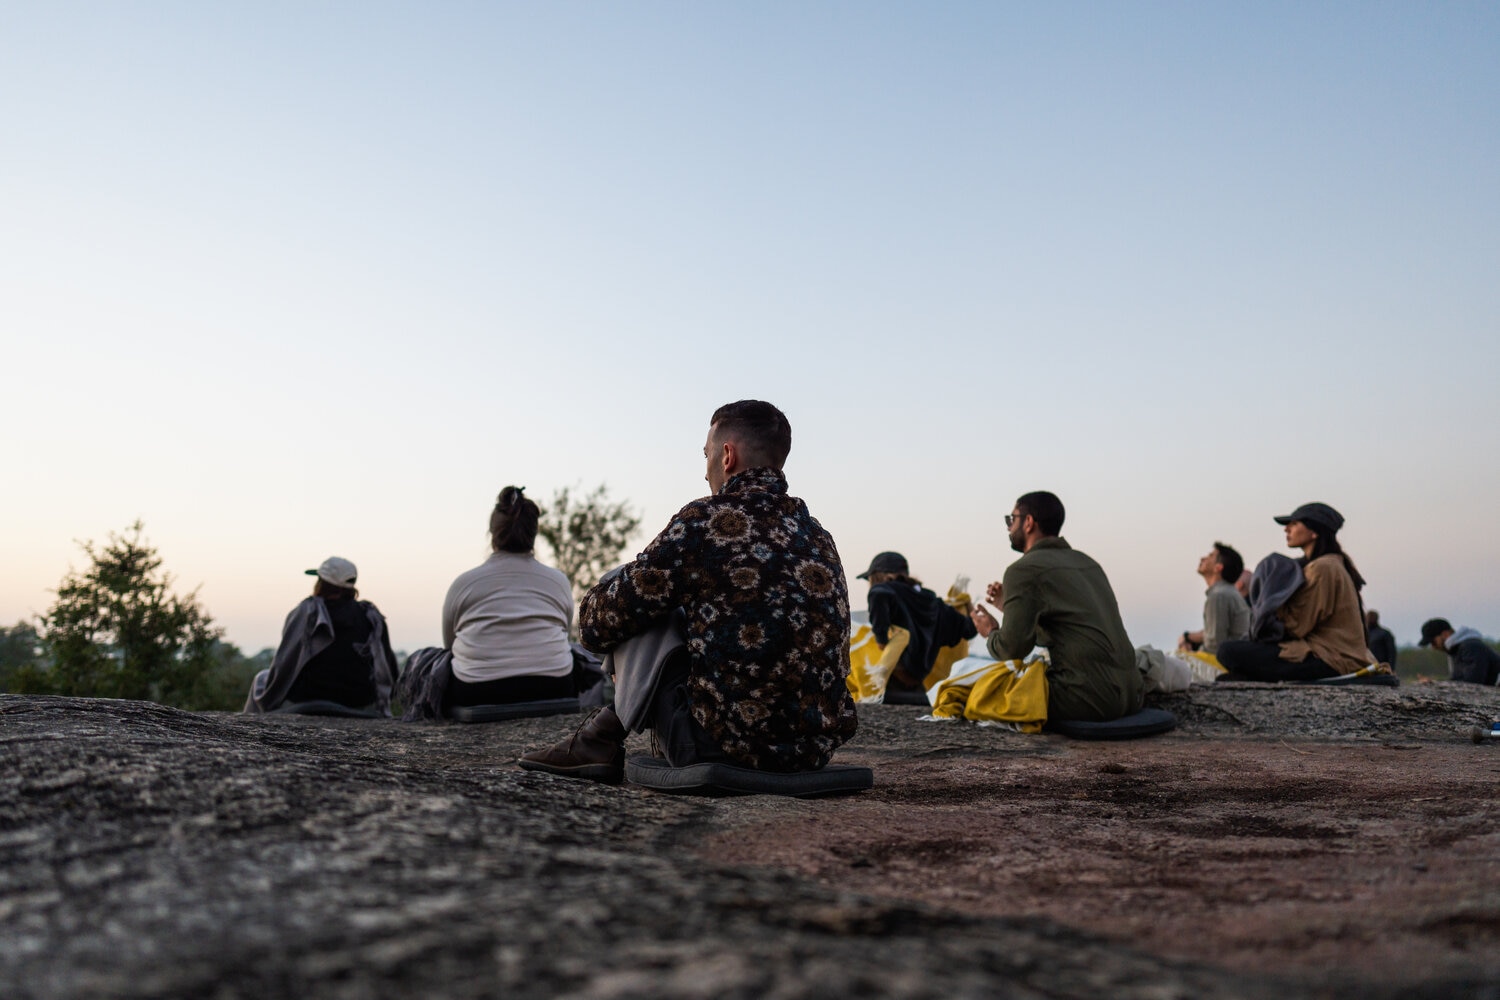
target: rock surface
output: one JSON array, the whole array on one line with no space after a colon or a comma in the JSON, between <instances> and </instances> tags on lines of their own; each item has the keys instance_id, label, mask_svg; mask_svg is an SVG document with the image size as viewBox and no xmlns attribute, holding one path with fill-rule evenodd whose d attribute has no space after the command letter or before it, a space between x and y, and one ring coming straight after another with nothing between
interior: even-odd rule
<instances>
[{"instance_id":1,"label":"rock surface","mask_svg":"<svg viewBox=\"0 0 1500 1000\"><path fill-rule=\"evenodd\" d=\"M575 716L472 726L184 713L144 703L0 695L0 993L9 998L178 996L959 997L1500 997L1500 746L1469 743L1468 728L1500 718L1500 691L1446 684L1351 690L1222 685L1164 699L1183 724L1166 737L1120 744L1077 743L955 723L916 723L917 709L862 706L860 733L837 759L876 767L877 788L862 796L812 802L771 798L683 799L520 772L513 758L570 732Z\"/></svg>"}]
</instances>

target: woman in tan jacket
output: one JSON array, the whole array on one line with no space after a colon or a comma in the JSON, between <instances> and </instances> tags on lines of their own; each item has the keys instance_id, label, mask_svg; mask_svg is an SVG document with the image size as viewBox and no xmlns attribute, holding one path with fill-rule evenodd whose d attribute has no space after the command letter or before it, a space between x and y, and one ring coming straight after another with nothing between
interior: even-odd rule
<instances>
[{"instance_id":1,"label":"woman in tan jacket","mask_svg":"<svg viewBox=\"0 0 1500 1000\"><path fill-rule=\"evenodd\" d=\"M1303 583L1277 612L1287 637L1277 643L1252 640L1226 641L1219 646L1218 658L1229 673L1220 679L1275 682L1314 680L1352 673L1375 662L1366 645L1362 602L1359 593L1365 582L1336 539L1345 519L1330 505L1315 502L1300 506L1290 514L1274 518L1284 526L1287 547L1302 549Z\"/></svg>"}]
</instances>

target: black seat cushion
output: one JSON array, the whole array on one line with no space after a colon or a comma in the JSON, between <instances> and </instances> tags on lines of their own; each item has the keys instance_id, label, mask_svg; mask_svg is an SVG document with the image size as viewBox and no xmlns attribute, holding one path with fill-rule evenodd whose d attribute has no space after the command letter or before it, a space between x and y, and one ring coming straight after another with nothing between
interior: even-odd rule
<instances>
[{"instance_id":1,"label":"black seat cushion","mask_svg":"<svg viewBox=\"0 0 1500 1000\"><path fill-rule=\"evenodd\" d=\"M1147 708L1135 713L1109 722L1091 722L1058 720L1050 721L1046 726L1047 731L1060 733L1079 740L1110 740L1133 739L1167 732L1176 727L1177 719L1173 713L1162 709Z\"/></svg>"},{"instance_id":2,"label":"black seat cushion","mask_svg":"<svg viewBox=\"0 0 1500 1000\"><path fill-rule=\"evenodd\" d=\"M302 702L287 702L265 714L290 714L351 717L360 718L383 718L384 714L374 707L356 708L332 701L324 700L315 700Z\"/></svg>"},{"instance_id":3,"label":"black seat cushion","mask_svg":"<svg viewBox=\"0 0 1500 1000\"><path fill-rule=\"evenodd\" d=\"M1366 686L1399 687L1401 682L1396 675L1385 673L1362 673L1344 675L1307 681L1302 683L1330 686L1344 687L1351 686Z\"/></svg>"},{"instance_id":4,"label":"black seat cushion","mask_svg":"<svg viewBox=\"0 0 1500 1000\"><path fill-rule=\"evenodd\" d=\"M455 721L466 723L480 723L563 714L576 714L581 710L578 696L571 697L504 704L472 706L451 706L448 715Z\"/></svg>"},{"instance_id":5,"label":"black seat cushion","mask_svg":"<svg viewBox=\"0 0 1500 1000\"><path fill-rule=\"evenodd\" d=\"M690 795L729 795L768 794L807 798L854 793L870 789L873 785L873 770L866 767L846 765L829 765L817 771L786 773L769 772L720 763L701 763L678 768L661 759L645 755L633 755L627 759L625 773L631 783L667 793Z\"/></svg>"}]
</instances>

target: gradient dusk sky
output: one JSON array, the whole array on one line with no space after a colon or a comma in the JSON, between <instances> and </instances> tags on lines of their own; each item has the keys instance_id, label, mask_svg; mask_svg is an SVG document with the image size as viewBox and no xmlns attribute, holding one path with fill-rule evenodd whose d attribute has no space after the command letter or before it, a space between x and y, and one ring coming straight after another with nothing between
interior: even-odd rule
<instances>
[{"instance_id":1,"label":"gradient dusk sky","mask_svg":"<svg viewBox=\"0 0 1500 1000\"><path fill-rule=\"evenodd\" d=\"M642 545L681 504L705 492L701 446L713 407L744 396L777 402L795 428L788 479L837 539L851 578L880 549L899 549L939 592L960 572L982 587L1011 561L1000 519L1020 492L1051 488L1068 504L1066 537L1106 567L1134 641L1162 645L1202 620L1197 558L1220 538L1254 560L1283 546L1273 515L1322 499L1348 517L1341 539L1369 582L1365 597L1405 643L1429 615L1500 633L1500 379L1500 5L1492 3L860 3L13 3L0 10L0 324L4 339L0 624L43 612L79 548L141 518L170 570L247 651L276 644L283 616L309 589L302 571L332 553L351 558L402 649L437 643L441 600L452 577L484 558L489 505L508 482L543 500L559 485L604 483L643 512Z\"/></svg>"}]
</instances>

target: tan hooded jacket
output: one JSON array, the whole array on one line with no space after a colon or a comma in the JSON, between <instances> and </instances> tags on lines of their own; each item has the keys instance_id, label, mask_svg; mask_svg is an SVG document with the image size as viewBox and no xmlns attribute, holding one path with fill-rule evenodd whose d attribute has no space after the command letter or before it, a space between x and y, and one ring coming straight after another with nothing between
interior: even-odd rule
<instances>
[{"instance_id":1,"label":"tan hooded jacket","mask_svg":"<svg viewBox=\"0 0 1500 1000\"><path fill-rule=\"evenodd\" d=\"M1357 590L1340 554L1327 554L1311 561L1303 567L1304 583L1280 609L1278 616L1292 639L1280 643L1280 659L1297 663L1311 655L1342 674L1348 674L1371 664L1375 660L1366 645L1366 634Z\"/></svg>"}]
</instances>

